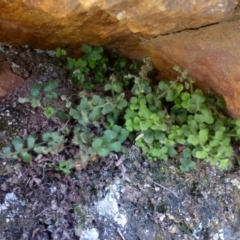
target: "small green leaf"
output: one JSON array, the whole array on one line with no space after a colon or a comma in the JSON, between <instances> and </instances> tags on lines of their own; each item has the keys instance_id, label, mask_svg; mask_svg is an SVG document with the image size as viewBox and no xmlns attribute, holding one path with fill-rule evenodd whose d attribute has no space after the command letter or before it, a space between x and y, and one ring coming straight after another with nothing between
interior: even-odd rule
<instances>
[{"instance_id":1,"label":"small green leaf","mask_svg":"<svg viewBox=\"0 0 240 240\"><path fill-rule=\"evenodd\" d=\"M34 152L36 152L38 154L42 154L46 153L46 147L40 146L36 146L35 148L34 146L34 150L33 148Z\"/></svg>"},{"instance_id":2,"label":"small green leaf","mask_svg":"<svg viewBox=\"0 0 240 240\"><path fill-rule=\"evenodd\" d=\"M73 167L72 163L68 160L64 160L66 161L61 161L58 166L57 169L58 170L59 170L65 173L66 174L70 174L71 172L71 170Z\"/></svg>"},{"instance_id":3,"label":"small green leaf","mask_svg":"<svg viewBox=\"0 0 240 240\"><path fill-rule=\"evenodd\" d=\"M153 143L154 139L153 131L152 131L148 130L150 131L145 131L143 137L144 141L149 145L151 145Z\"/></svg>"},{"instance_id":4,"label":"small green leaf","mask_svg":"<svg viewBox=\"0 0 240 240\"><path fill-rule=\"evenodd\" d=\"M186 147L183 151L183 157L186 158L191 158L192 154L192 153L191 149L187 148Z\"/></svg>"},{"instance_id":5,"label":"small green leaf","mask_svg":"<svg viewBox=\"0 0 240 240\"><path fill-rule=\"evenodd\" d=\"M221 140L221 145L227 147L230 145L230 141L231 141L230 137L225 137L225 138L222 142Z\"/></svg>"},{"instance_id":6,"label":"small green leaf","mask_svg":"<svg viewBox=\"0 0 240 240\"><path fill-rule=\"evenodd\" d=\"M48 107L44 109L44 115L48 118L50 118L54 116L56 111L55 108L51 107Z\"/></svg>"},{"instance_id":7,"label":"small green leaf","mask_svg":"<svg viewBox=\"0 0 240 240\"><path fill-rule=\"evenodd\" d=\"M90 112L89 117L89 119L93 121L97 121L101 116L101 110L99 108L95 108Z\"/></svg>"},{"instance_id":8,"label":"small green leaf","mask_svg":"<svg viewBox=\"0 0 240 240\"><path fill-rule=\"evenodd\" d=\"M11 149L8 145L6 148L5 146L2 150L2 153L8 155L11 153Z\"/></svg>"},{"instance_id":9,"label":"small green leaf","mask_svg":"<svg viewBox=\"0 0 240 240\"><path fill-rule=\"evenodd\" d=\"M105 115L109 113L114 110L113 106L109 103L110 104L107 104L103 107L102 112L103 115Z\"/></svg>"},{"instance_id":10,"label":"small green leaf","mask_svg":"<svg viewBox=\"0 0 240 240\"><path fill-rule=\"evenodd\" d=\"M199 136L199 140L201 143L205 143L208 139L208 130L207 129L203 129L199 131L198 136Z\"/></svg>"},{"instance_id":11,"label":"small green leaf","mask_svg":"<svg viewBox=\"0 0 240 240\"><path fill-rule=\"evenodd\" d=\"M119 82L114 82L113 85L113 90L118 93L121 93L123 91L122 84Z\"/></svg>"},{"instance_id":12,"label":"small green leaf","mask_svg":"<svg viewBox=\"0 0 240 240\"><path fill-rule=\"evenodd\" d=\"M220 160L219 164L219 168L222 169L226 169L228 167L229 163L229 159L222 159L224 160Z\"/></svg>"},{"instance_id":13,"label":"small green leaf","mask_svg":"<svg viewBox=\"0 0 240 240\"><path fill-rule=\"evenodd\" d=\"M51 134L51 138L54 142L59 143L61 143L63 140L63 136L59 134L61 133L58 132L52 132Z\"/></svg>"},{"instance_id":14,"label":"small green leaf","mask_svg":"<svg viewBox=\"0 0 240 240\"><path fill-rule=\"evenodd\" d=\"M129 133L126 129L122 128L120 131L119 135L118 136L118 141L122 143L126 140L129 135Z\"/></svg>"},{"instance_id":15,"label":"small green leaf","mask_svg":"<svg viewBox=\"0 0 240 240\"><path fill-rule=\"evenodd\" d=\"M76 60L68 57L67 60L67 67L70 71L71 70L74 68Z\"/></svg>"},{"instance_id":16,"label":"small green leaf","mask_svg":"<svg viewBox=\"0 0 240 240\"><path fill-rule=\"evenodd\" d=\"M108 91L112 89L112 85L110 83L106 83L104 87L104 91Z\"/></svg>"},{"instance_id":17,"label":"small green leaf","mask_svg":"<svg viewBox=\"0 0 240 240\"><path fill-rule=\"evenodd\" d=\"M95 53L101 54L103 52L103 48L100 46L95 46L93 50ZM100 56L101 56L101 55L100 54Z\"/></svg>"},{"instance_id":18,"label":"small green leaf","mask_svg":"<svg viewBox=\"0 0 240 240\"><path fill-rule=\"evenodd\" d=\"M154 138L159 141L161 141L165 139L166 139L166 135L164 134L165 133L159 130L155 130L157 131L154 131Z\"/></svg>"},{"instance_id":19,"label":"small green leaf","mask_svg":"<svg viewBox=\"0 0 240 240\"><path fill-rule=\"evenodd\" d=\"M221 130L219 130L215 132L215 137L213 137L217 140L221 141L223 137L224 132Z\"/></svg>"},{"instance_id":20,"label":"small green leaf","mask_svg":"<svg viewBox=\"0 0 240 240\"><path fill-rule=\"evenodd\" d=\"M136 97L131 97L130 102L132 104L134 104L138 103L138 98Z\"/></svg>"},{"instance_id":21,"label":"small green leaf","mask_svg":"<svg viewBox=\"0 0 240 240\"><path fill-rule=\"evenodd\" d=\"M52 137L52 133L50 132L44 132L41 137L44 142L48 142L51 138Z\"/></svg>"},{"instance_id":22,"label":"small green leaf","mask_svg":"<svg viewBox=\"0 0 240 240\"><path fill-rule=\"evenodd\" d=\"M236 119L238 120L235 120L235 124L239 127L240 127L240 119Z\"/></svg>"},{"instance_id":23,"label":"small green leaf","mask_svg":"<svg viewBox=\"0 0 240 240\"><path fill-rule=\"evenodd\" d=\"M210 141L209 144L211 147L216 147L220 145L219 141L214 139Z\"/></svg>"},{"instance_id":24,"label":"small green leaf","mask_svg":"<svg viewBox=\"0 0 240 240\"><path fill-rule=\"evenodd\" d=\"M192 95L192 99L194 99L197 106L198 104L198 107L201 103L205 102L206 98L203 93L202 90L198 89L196 89L194 93Z\"/></svg>"},{"instance_id":25,"label":"small green leaf","mask_svg":"<svg viewBox=\"0 0 240 240\"><path fill-rule=\"evenodd\" d=\"M158 88L163 91L167 91L169 89L170 85L170 83L169 82L161 81L160 81L158 85Z\"/></svg>"},{"instance_id":26,"label":"small green leaf","mask_svg":"<svg viewBox=\"0 0 240 240\"><path fill-rule=\"evenodd\" d=\"M30 95L34 97L39 97L40 93L40 85L36 84L33 84L30 90Z\"/></svg>"},{"instance_id":27,"label":"small green leaf","mask_svg":"<svg viewBox=\"0 0 240 240\"><path fill-rule=\"evenodd\" d=\"M180 169L185 172L190 170L191 169L195 169L196 167L196 163L189 158L181 158L180 160L181 164Z\"/></svg>"},{"instance_id":28,"label":"small green leaf","mask_svg":"<svg viewBox=\"0 0 240 240\"><path fill-rule=\"evenodd\" d=\"M80 112L72 108L71 108L69 113L71 117L72 116L75 120L80 120L82 117Z\"/></svg>"},{"instance_id":29,"label":"small green leaf","mask_svg":"<svg viewBox=\"0 0 240 240\"><path fill-rule=\"evenodd\" d=\"M150 121L140 121L140 128L142 131L146 131L147 130L152 126L152 122Z\"/></svg>"},{"instance_id":30,"label":"small green leaf","mask_svg":"<svg viewBox=\"0 0 240 240\"><path fill-rule=\"evenodd\" d=\"M90 53L92 51L92 47L89 45L85 44L82 46L82 50L86 53Z\"/></svg>"},{"instance_id":31,"label":"small green leaf","mask_svg":"<svg viewBox=\"0 0 240 240\"><path fill-rule=\"evenodd\" d=\"M20 153L20 157L22 158L24 162L28 162L32 161L33 158L32 155L31 155L27 152L24 151Z\"/></svg>"},{"instance_id":32,"label":"small green leaf","mask_svg":"<svg viewBox=\"0 0 240 240\"><path fill-rule=\"evenodd\" d=\"M240 129L236 129L238 130L236 132L239 137L240 135Z\"/></svg>"},{"instance_id":33,"label":"small green leaf","mask_svg":"<svg viewBox=\"0 0 240 240\"><path fill-rule=\"evenodd\" d=\"M121 143L117 141L117 142L112 143L110 147L110 150L117 152L119 152L120 151L122 146L121 147Z\"/></svg>"},{"instance_id":34,"label":"small green leaf","mask_svg":"<svg viewBox=\"0 0 240 240\"><path fill-rule=\"evenodd\" d=\"M186 125L182 125L181 129L182 131L184 136L186 137L190 135L191 133L189 127Z\"/></svg>"},{"instance_id":35,"label":"small green leaf","mask_svg":"<svg viewBox=\"0 0 240 240\"><path fill-rule=\"evenodd\" d=\"M204 117L203 118L204 122L209 123L207 124L211 124L215 121L214 120L212 113L210 109L202 109L202 113Z\"/></svg>"},{"instance_id":36,"label":"small green leaf","mask_svg":"<svg viewBox=\"0 0 240 240\"><path fill-rule=\"evenodd\" d=\"M187 140L189 143L195 146L199 144L199 141L196 136L192 135L189 135L188 139Z\"/></svg>"},{"instance_id":37,"label":"small green leaf","mask_svg":"<svg viewBox=\"0 0 240 240\"><path fill-rule=\"evenodd\" d=\"M35 108L36 107L40 107L41 106L41 102L40 101L39 96L35 97L32 97L29 102L31 103L31 106Z\"/></svg>"},{"instance_id":38,"label":"small green leaf","mask_svg":"<svg viewBox=\"0 0 240 240\"><path fill-rule=\"evenodd\" d=\"M89 100L85 97L84 96L81 100L80 104L77 106L77 110L80 111L86 109L88 101Z\"/></svg>"},{"instance_id":39,"label":"small green leaf","mask_svg":"<svg viewBox=\"0 0 240 240\"><path fill-rule=\"evenodd\" d=\"M228 146L223 149L225 149L224 153L225 157L231 157L233 153L233 147L232 146Z\"/></svg>"},{"instance_id":40,"label":"small green leaf","mask_svg":"<svg viewBox=\"0 0 240 240\"><path fill-rule=\"evenodd\" d=\"M210 158L210 162L209 160L211 166L217 165L219 162L220 158L218 157L213 157L215 158Z\"/></svg>"},{"instance_id":41,"label":"small green leaf","mask_svg":"<svg viewBox=\"0 0 240 240\"><path fill-rule=\"evenodd\" d=\"M175 149L174 147L170 147L168 150L168 153L171 158L175 158L178 154L178 153Z\"/></svg>"},{"instance_id":42,"label":"small green leaf","mask_svg":"<svg viewBox=\"0 0 240 240\"><path fill-rule=\"evenodd\" d=\"M134 131L133 130L133 123L131 119L128 119L125 123L126 129L130 132Z\"/></svg>"},{"instance_id":43,"label":"small green leaf","mask_svg":"<svg viewBox=\"0 0 240 240\"><path fill-rule=\"evenodd\" d=\"M96 62L95 61L91 61L88 63L90 68L93 69L95 68L96 64Z\"/></svg>"},{"instance_id":44,"label":"small green leaf","mask_svg":"<svg viewBox=\"0 0 240 240\"><path fill-rule=\"evenodd\" d=\"M144 98L140 98L139 100L139 104L142 108L146 108L146 99Z\"/></svg>"},{"instance_id":45,"label":"small green leaf","mask_svg":"<svg viewBox=\"0 0 240 240\"><path fill-rule=\"evenodd\" d=\"M97 153L99 156L104 157L108 156L110 152L107 148L102 148L98 150Z\"/></svg>"},{"instance_id":46,"label":"small green leaf","mask_svg":"<svg viewBox=\"0 0 240 240\"><path fill-rule=\"evenodd\" d=\"M16 151L18 152L22 150L23 148L24 143L23 139L18 138L14 138L16 139L13 139L12 143L15 150Z\"/></svg>"},{"instance_id":47,"label":"small green leaf","mask_svg":"<svg viewBox=\"0 0 240 240\"><path fill-rule=\"evenodd\" d=\"M52 79L48 81L48 82L43 85L43 88L44 92L50 92L58 87L58 82L55 80Z\"/></svg>"},{"instance_id":48,"label":"small green leaf","mask_svg":"<svg viewBox=\"0 0 240 240\"><path fill-rule=\"evenodd\" d=\"M204 121L204 115L200 114L196 114L195 113L194 118L196 121L196 122L201 123Z\"/></svg>"},{"instance_id":49,"label":"small green leaf","mask_svg":"<svg viewBox=\"0 0 240 240\"><path fill-rule=\"evenodd\" d=\"M101 98L99 97L101 96L95 95L92 97L92 101L91 101L94 106L98 105L99 103Z\"/></svg>"},{"instance_id":50,"label":"small green leaf","mask_svg":"<svg viewBox=\"0 0 240 240\"><path fill-rule=\"evenodd\" d=\"M207 158L207 153L204 151L197 151L195 155L196 155L196 158L203 159Z\"/></svg>"},{"instance_id":51,"label":"small green leaf","mask_svg":"<svg viewBox=\"0 0 240 240\"><path fill-rule=\"evenodd\" d=\"M46 95L47 98L51 100L57 100L58 98L58 96L56 92L48 92Z\"/></svg>"},{"instance_id":52,"label":"small green leaf","mask_svg":"<svg viewBox=\"0 0 240 240\"><path fill-rule=\"evenodd\" d=\"M87 62L80 58L81 59L79 59L75 62L75 66L78 68L83 68L87 66Z\"/></svg>"},{"instance_id":53,"label":"small green leaf","mask_svg":"<svg viewBox=\"0 0 240 240\"><path fill-rule=\"evenodd\" d=\"M102 146L102 142L103 142L101 138L97 138L93 141L92 146L95 150L99 150Z\"/></svg>"},{"instance_id":54,"label":"small green leaf","mask_svg":"<svg viewBox=\"0 0 240 240\"><path fill-rule=\"evenodd\" d=\"M159 150L163 153L167 153L168 151L168 147L166 146L164 146Z\"/></svg>"},{"instance_id":55,"label":"small green leaf","mask_svg":"<svg viewBox=\"0 0 240 240\"><path fill-rule=\"evenodd\" d=\"M127 106L128 104L126 100L124 99L122 99L118 101L117 104L117 108L121 110Z\"/></svg>"},{"instance_id":56,"label":"small green leaf","mask_svg":"<svg viewBox=\"0 0 240 240\"><path fill-rule=\"evenodd\" d=\"M196 121L192 119L191 119L187 121L188 124L190 129L193 131L195 130L196 132L199 128L199 123Z\"/></svg>"},{"instance_id":57,"label":"small green leaf","mask_svg":"<svg viewBox=\"0 0 240 240\"><path fill-rule=\"evenodd\" d=\"M104 134L104 140L105 138L107 142L109 142L116 138L117 136L117 132L113 131L109 129L105 131Z\"/></svg>"},{"instance_id":58,"label":"small green leaf","mask_svg":"<svg viewBox=\"0 0 240 240\"><path fill-rule=\"evenodd\" d=\"M66 55L67 54L66 50L62 49L58 47L56 50L56 54L55 52L56 56L56 57L60 57Z\"/></svg>"},{"instance_id":59,"label":"small green leaf","mask_svg":"<svg viewBox=\"0 0 240 240\"><path fill-rule=\"evenodd\" d=\"M69 115L65 112L61 110L58 110L56 113L56 117L57 117L63 122L67 122L69 118Z\"/></svg>"},{"instance_id":60,"label":"small green leaf","mask_svg":"<svg viewBox=\"0 0 240 240\"><path fill-rule=\"evenodd\" d=\"M117 135L121 130L122 129L121 126L117 125L115 125L112 127L112 131L114 131Z\"/></svg>"},{"instance_id":61,"label":"small green leaf","mask_svg":"<svg viewBox=\"0 0 240 240\"><path fill-rule=\"evenodd\" d=\"M26 144L28 148L32 148L35 144L36 138L34 135L28 135L26 139Z\"/></svg>"},{"instance_id":62,"label":"small green leaf","mask_svg":"<svg viewBox=\"0 0 240 240\"><path fill-rule=\"evenodd\" d=\"M190 170L191 169L195 169L196 167L196 163L191 160L188 160L188 158L185 162L184 159L181 159L181 164L180 169L184 172L186 172Z\"/></svg>"},{"instance_id":63,"label":"small green leaf","mask_svg":"<svg viewBox=\"0 0 240 240\"><path fill-rule=\"evenodd\" d=\"M188 101L188 100L190 97L190 93L186 92L184 92L181 94L181 98L183 101L184 102Z\"/></svg>"},{"instance_id":64,"label":"small green leaf","mask_svg":"<svg viewBox=\"0 0 240 240\"><path fill-rule=\"evenodd\" d=\"M153 157L160 157L161 155L160 150L157 148L152 148L152 147L148 150L146 151L149 152L150 156Z\"/></svg>"},{"instance_id":65,"label":"small green leaf","mask_svg":"<svg viewBox=\"0 0 240 240\"><path fill-rule=\"evenodd\" d=\"M177 96L177 94L175 90L176 89L169 89L167 92L166 96L166 100L167 102L171 102L174 101Z\"/></svg>"}]
</instances>

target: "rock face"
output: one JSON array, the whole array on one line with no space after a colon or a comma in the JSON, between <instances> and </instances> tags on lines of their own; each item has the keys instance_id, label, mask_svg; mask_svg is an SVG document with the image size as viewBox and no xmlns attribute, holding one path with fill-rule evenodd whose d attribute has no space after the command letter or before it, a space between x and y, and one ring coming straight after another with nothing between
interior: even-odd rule
<instances>
[{"instance_id":1,"label":"rock face","mask_svg":"<svg viewBox=\"0 0 240 240\"><path fill-rule=\"evenodd\" d=\"M83 43L96 44L116 49L130 57L140 59L146 56L150 56L154 65L165 78L174 75L172 68L174 64L189 71L190 75L196 79L198 84L204 87L213 89L223 96L227 103L229 113L235 117L240 117L240 70L238 66L238 60L240 56L239 43L240 12L238 7L240 0L160 0L48 0L0 0L0 42L12 45L29 45L34 48L53 49L60 46L69 50L77 51Z\"/></svg>"}]
</instances>

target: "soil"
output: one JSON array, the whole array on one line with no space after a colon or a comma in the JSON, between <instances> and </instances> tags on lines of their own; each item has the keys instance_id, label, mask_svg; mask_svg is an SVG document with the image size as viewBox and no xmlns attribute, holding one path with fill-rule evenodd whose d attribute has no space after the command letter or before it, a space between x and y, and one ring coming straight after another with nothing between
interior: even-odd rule
<instances>
[{"instance_id":1,"label":"soil","mask_svg":"<svg viewBox=\"0 0 240 240\"><path fill-rule=\"evenodd\" d=\"M193 240L235 240L240 239L240 200L239 196L240 188L240 173L239 168L224 172L203 162L198 162L197 169L187 173L180 172L177 160L151 162L144 158L138 148L127 142L128 158L121 154L111 153L109 157L90 162L84 169L79 170L75 169L67 175L55 169L56 163L62 160L62 156L58 155L53 158L41 155L36 156L32 162L26 163L20 160L1 159L0 176L0 240L66 240L70 239L95 240L172 240L180 239ZM28 96L31 84L35 83L42 84L50 79L58 79L61 85L59 91L65 94L76 94L73 90L67 73L53 56L52 52L46 52L30 49L26 47L17 48L1 46L0 61L8 61L14 73L25 79L24 86L16 90L0 101L0 120L1 146L6 145L15 136L23 137L31 133L38 134L43 131L56 128L58 123L52 121L45 118L41 110L33 108L28 104L18 104L18 98ZM5 127L10 120L15 125L9 132Z\"/></svg>"}]
</instances>

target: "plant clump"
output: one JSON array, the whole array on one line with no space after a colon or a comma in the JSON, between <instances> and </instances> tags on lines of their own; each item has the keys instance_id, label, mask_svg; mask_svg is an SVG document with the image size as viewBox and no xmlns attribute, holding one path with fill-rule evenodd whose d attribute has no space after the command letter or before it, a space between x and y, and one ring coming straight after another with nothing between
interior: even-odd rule
<instances>
[{"instance_id":1,"label":"plant clump","mask_svg":"<svg viewBox=\"0 0 240 240\"><path fill-rule=\"evenodd\" d=\"M106 157L112 152L124 152L124 144L127 139L142 151L143 155L150 159L167 161L170 157L177 160L182 171L188 171L196 167L196 159L205 160L211 165L215 165L224 170L230 165L233 158L233 152L232 141L239 141L240 135L240 120L231 119L222 113L225 107L223 99L212 92L206 93L194 86L194 80L178 67L174 68L181 75L173 81L160 81L157 86L153 84L149 75L153 70L149 59L145 58L141 67L139 63L114 55L107 58L102 47L83 45L84 54L80 59L65 58L66 51L60 48L56 49L56 56L71 74L72 84L78 88L80 98L77 102L68 96L57 96L58 81L51 79L42 86L33 85L28 98L19 98L20 103L28 102L34 107L41 108L47 118L58 119L63 122L63 126L56 131L43 132L39 137L34 133L26 137L26 139L18 138L13 139L12 146L8 146L2 149L0 157L22 158L25 162L29 162L38 154L53 155L62 153L65 148L75 149L71 157L60 162L56 169L69 174L74 166L84 167L90 161L98 157ZM65 106L63 110L55 109L54 102L60 98ZM41 100L43 97L49 99L50 106L45 106Z\"/></svg>"}]
</instances>

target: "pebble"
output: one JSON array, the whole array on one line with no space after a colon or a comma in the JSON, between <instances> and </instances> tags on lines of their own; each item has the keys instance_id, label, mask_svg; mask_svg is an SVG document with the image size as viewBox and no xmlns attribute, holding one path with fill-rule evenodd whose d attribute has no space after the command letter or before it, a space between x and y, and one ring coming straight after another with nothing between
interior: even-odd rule
<instances>
[{"instance_id":1,"label":"pebble","mask_svg":"<svg viewBox=\"0 0 240 240\"><path fill-rule=\"evenodd\" d=\"M22 113L18 110L14 108L0 108L0 131L4 131L8 132L8 131L12 132L13 131L18 130L19 127L25 123L26 119L23 113Z\"/></svg>"}]
</instances>

